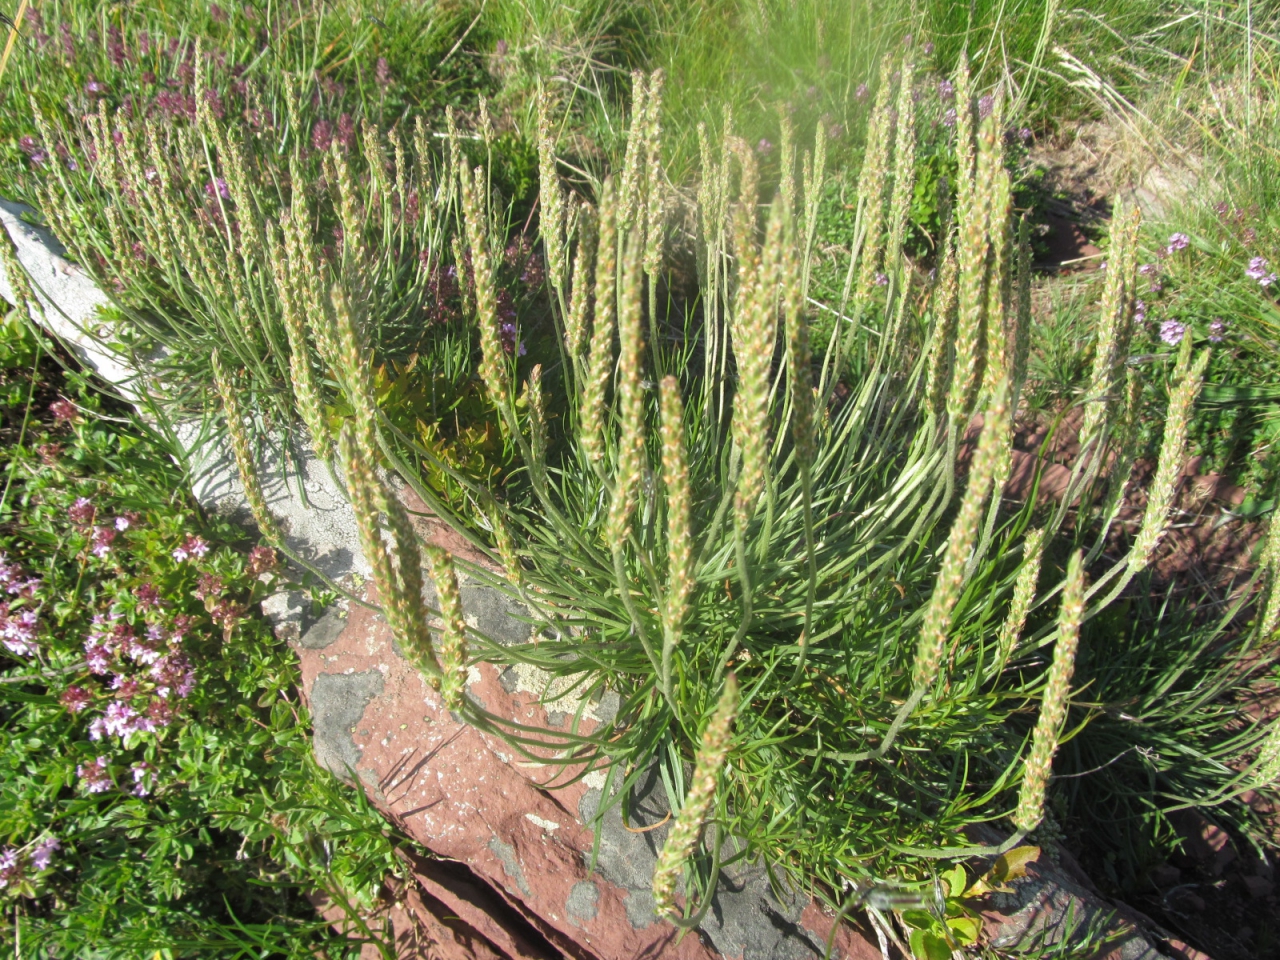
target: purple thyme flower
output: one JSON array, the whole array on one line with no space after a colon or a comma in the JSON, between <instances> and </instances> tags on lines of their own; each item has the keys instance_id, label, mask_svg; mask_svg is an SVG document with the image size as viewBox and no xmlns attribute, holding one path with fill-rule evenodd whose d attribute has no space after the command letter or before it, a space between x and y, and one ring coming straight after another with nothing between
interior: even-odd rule
<instances>
[{"instance_id":1,"label":"purple thyme flower","mask_svg":"<svg viewBox=\"0 0 1280 960\"><path fill-rule=\"evenodd\" d=\"M950 102L954 97L954 86L951 81L944 79L938 83L937 87L939 99L944 102Z\"/></svg>"},{"instance_id":2,"label":"purple thyme flower","mask_svg":"<svg viewBox=\"0 0 1280 960\"><path fill-rule=\"evenodd\" d=\"M209 548L208 544L199 536L187 534L183 543L172 552L174 559L180 562L193 558L202 558L207 555Z\"/></svg>"},{"instance_id":3,"label":"purple thyme flower","mask_svg":"<svg viewBox=\"0 0 1280 960\"><path fill-rule=\"evenodd\" d=\"M1269 286L1276 281L1276 274L1268 272L1268 260L1261 256L1256 256L1250 260L1246 273L1248 277L1255 280L1264 287Z\"/></svg>"},{"instance_id":4,"label":"purple thyme flower","mask_svg":"<svg viewBox=\"0 0 1280 960\"><path fill-rule=\"evenodd\" d=\"M1136 300L1134 308L1134 320L1140 323L1145 321L1147 306L1143 300Z\"/></svg>"},{"instance_id":5,"label":"purple thyme flower","mask_svg":"<svg viewBox=\"0 0 1280 960\"><path fill-rule=\"evenodd\" d=\"M1176 346L1181 342L1185 334L1186 329L1185 325L1175 320L1165 320L1160 327L1160 337L1162 341L1171 346Z\"/></svg>"},{"instance_id":6,"label":"purple thyme flower","mask_svg":"<svg viewBox=\"0 0 1280 960\"><path fill-rule=\"evenodd\" d=\"M20 656L31 656L37 652L36 634L38 625L38 613L34 610L23 610L14 616L10 616L8 604L0 603L0 639L5 647L13 653Z\"/></svg>"},{"instance_id":7,"label":"purple thyme flower","mask_svg":"<svg viewBox=\"0 0 1280 960\"><path fill-rule=\"evenodd\" d=\"M1191 241L1186 233L1176 232L1170 236L1167 251L1170 254L1186 249Z\"/></svg>"},{"instance_id":8,"label":"purple thyme flower","mask_svg":"<svg viewBox=\"0 0 1280 960\"><path fill-rule=\"evenodd\" d=\"M66 688L60 698L60 702L71 713L78 713L83 711L91 701L92 696L88 690L80 686L73 685Z\"/></svg>"},{"instance_id":9,"label":"purple thyme flower","mask_svg":"<svg viewBox=\"0 0 1280 960\"><path fill-rule=\"evenodd\" d=\"M1148 276L1156 273L1159 268L1157 264L1153 263L1146 263L1139 266L1137 271L1139 275Z\"/></svg>"},{"instance_id":10,"label":"purple thyme flower","mask_svg":"<svg viewBox=\"0 0 1280 960\"><path fill-rule=\"evenodd\" d=\"M147 786L148 775L152 768L146 761L140 761L133 764L131 768L132 775L135 785L133 792L135 796L144 797L149 794L149 790Z\"/></svg>"},{"instance_id":11,"label":"purple thyme flower","mask_svg":"<svg viewBox=\"0 0 1280 960\"><path fill-rule=\"evenodd\" d=\"M84 647L87 665L90 671L95 674L104 675L110 672L111 660L111 653L105 645L91 639L85 641Z\"/></svg>"},{"instance_id":12,"label":"purple thyme flower","mask_svg":"<svg viewBox=\"0 0 1280 960\"><path fill-rule=\"evenodd\" d=\"M377 83L384 89L388 87L392 81L391 73L388 61L385 57L379 57L376 62L375 67L375 78Z\"/></svg>"},{"instance_id":13,"label":"purple thyme flower","mask_svg":"<svg viewBox=\"0 0 1280 960\"><path fill-rule=\"evenodd\" d=\"M218 177L213 181L206 183L204 188L206 195L212 199L216 196L220 197L224 200L230 200L231 196L227 182L224 178Z\"/></svg>"},{"instance_id":14,"label":"purple thyme flower","mask_svg":"<svg viewBox=\"0 0 1280 960\"><path fill-rule=\"evenodd\" d=\"M856 89L854 95L856 100L862 102L866 100L869 92L866 83L860 83Z\"/></svg>"},{"instance_id":15,"label":"purple thyme flower","mask_svg":"<svg viewBox=\"0 0 1280 960\"><path fill-rule=\"evenodd\" d=\"M941 121L944 127L951 128L955 126L957 122L957 112L955 108L950 108L944 112Z\"/></svg>"},{"instance_id":16,"label":"purple thyme flower","mask_svg":"<svg viewBox=\"0 0 1280 960\"><path fill-rule=\"evenodd\" d=\"M132 722L138 714L129 704L119 700L109 703L102 718L102 729L108 735L117 736L122 738L132 732Z\"/></svg>"},{"instance_id":17,"label":"purple thyme flower","mask_svg":"<svg viewBox=\"0 0 1280 960\"><path fill-rule=\"evenodd\" d=\"M52 864L53 856L61 847L60 841L54 837L48 837L36 845L33 849L30 856L32 865L37 871L46 869Z\"/></svg>"},{"instance_id":18,"label":"purple thyme flower","mask_svg":"<svg viewBox=\"0 0 1280 960\"><path fill-rule=\"evenodd\" d=\"M106 86L99 81L91 77L84 85L85 92L93 96L97 96L105 94L106 90Z\"/></svg>"},{"instance_id":19,"label":"purple thyme flower","mask_svg":"<svg viewBox=\"0 0 1280 960\"><path fill-rule=\"evenodd\" d=\"M102 793L114 785L110 775L108 757L100 756L91 764L77 766L77 775L81 777L88 792L93 793Z\"/></svg>"},{"instance_id":20,"label":"purple thyme flower","mask_svg":"<svg viewBox=\"0 0 1280 960\"><path fill-rule=\"evenodd\" d=\"M6 847L0 854L0 889L4 889L20 875L21 871L17 851L10 847Z\"/></svg>"},{"instance_id":21,"label":"purple thyme flower","mask_svg":"<svg viewBox=\"0 0 1280 960\"><path fill-rule=\"evenodd\" d=\"M1209 327L1209 335L1208 339L1213 343L1219 343L1224 340L1226 331L1226 323L1219 317L1213 319Z\"/></svg>"},{"instance_id":22,"label":"purple thyme flower","mask_svg":"<svg viewBox=\"0 0 1280 960\"><path fill-rule=\"evenodd\" d=\"M932 41L926 41L923 45L923 51L926 56L932 56L936 47Z\"/></svg>"},{"instance_id":23,"label":"purple thyme flower","mask_svg":"<svg viewBox=\"0 0 1280 960\"><path fill-rule=\"evenodd\" d=\"M993 95L987 94L980 98L978 102L978 115L980 119L986 119L992 114L995 101Z\"/></svg>"},{"instance_id":24,"label":"purple thyme flower","mask_svg":"<svg viewBox=\"0 0 1280 960\"><path fill-rule=\"evenodd\" d=\"M313 125L311 137L313 149L319 152L327 152L331 145L333 138L332 124L326 120L319 120Z\"/></svg>"},{"instance_id":25,"label":"purple thyme flower","mask_svg":"<svg viewBox=\"0 0 1280 960\"><path fill-rule=\"evenodd\" d=\"M91 500L84 497L79 497L68 510L68 517L75 525L86 526L92 524L96 513L96 509Z\"/></svg>"},{"instance_id":26,"label":"purple thyme flower","mask_svg":"<svg viewBox=\"0 0 1280 960\"><path fill-rule=\"evenodd\" d=\"M93 539L91 552L100 559L104 559L109 555L112 543L118 532L112 527L95 527L93 531Z\"/></svg>"},{"instance_id":27,"label":"purple thyme flower","mask_svg":"<svg viewBox=\"0 0 1280 960\"><path fill-rule=\"evenodd\" d=\"M769 155L773 149L773 143L766 138L761 138L756 145L756 149L759 154L763 156Z\"/></svg>"},{"instance_id":28,"label":"purple thyme flower","mask_svg":"<svg viewBox=\"0 0 1280 960\"><path fill-rule=\"evenodd\" d=\"M874 277L873 283L877 286L887 286L889 282L889 278L885 273L877 272Z\"/></svg>"}]
</instances>

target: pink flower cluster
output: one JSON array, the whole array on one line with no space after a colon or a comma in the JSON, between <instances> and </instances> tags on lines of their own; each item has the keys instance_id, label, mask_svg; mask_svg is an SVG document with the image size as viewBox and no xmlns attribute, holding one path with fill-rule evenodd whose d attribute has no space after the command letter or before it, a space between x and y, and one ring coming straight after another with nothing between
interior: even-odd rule
<instances>
[{"instance_id":1,"label":"pink flower cluster","mask_svg":"<svg viewBox=\"0 0 1280 960\"><path fill-rule=\"evenodd\" d=\"M32 656L39 650L36 640L39 624L39 615L36 609L22 607L15 612L9 602L0 602L0 643L11 652L20 656ZM42 584L38 578L26 577L18 564L10 562L4 553L0 553L0 588L7 594L18 597L19 601L31 599Z\"/></svg>"}]
</instances>

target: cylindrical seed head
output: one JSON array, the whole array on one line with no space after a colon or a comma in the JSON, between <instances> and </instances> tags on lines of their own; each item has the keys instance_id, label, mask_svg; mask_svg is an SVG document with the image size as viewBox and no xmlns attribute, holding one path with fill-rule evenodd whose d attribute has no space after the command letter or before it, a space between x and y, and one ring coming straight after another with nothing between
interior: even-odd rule
<instances>
[{"instance_id":1,"label":"cylindrical seed head","mask_svg":"<svg viewBox=\"0 0 1280 960\"><path fill-rule=\"evenodd\" d=\"M1058 624L1058 634L1040 713L1033 734L1032 748L1026 760L1018 803L1013 820L1018 829L1028 832L1036 827L1043 817L1044 801L1062 725L1066 717L1084 607L1084 575L1081 551L1077 550L1069 562Z\"/></svg>"},{"instance_id":2,"label":"cylindrical seed head","mask_svg":"<svg viewBox=\"0 0 1280 960\"><path fill-rule=\"evenodd\" d=\"M941 665L946 640L952 625L955 605L961 594L969 558L976 542L983 509L992 486L999 452L1005 447L1004 434L1009 430L1009 421L1006 388L1003 384L986 410L983 431L970 467L967 487L952 527L934 589L925 611L912 674L913 688L917 691L928 690L937 678Z\"/></svg>"},{"instance_id":3,"label":"cylindrical seed head","mask_svg":"<svg viewBox=\"0 0 1280 960\"><path fill-rule=\"evenodd\" d=\"M663 608L664 629L673 644L678 642L695 584L693 564L692 498L684 431L684 412L677 378L667 375L661 383L661 431L663 480L666 490L667 547L668 559L667 593Z\"/></svg>"},{"instance_id":4,"label":"cylindrical seed head","mask_svg":"<svg viewBox=\"0 0 1280 960\"><path fill-rule=\"evenodd\" d=\"M701 743L696 753L694 770L685 799L658 857L654 872L652 887L655 913L662 916L676 917L675 891L677 883L701 836L702 829L714 801L720 777L732 740L732 727L739 705L739 692L736 678L732 673L727 676L724 689L713 714L703 733Z\"/></svg>"},{"instance_id":5,"label":"cylindrical seed head","mask_svg":"<svg viewBox=\"0 0 1280 960\"><path fill-rule=\"evenodd\" d=\"M450 710L461 708L466 689L467 666L466 624L456 572L452 556L447 550L435 545L427 545L426 552L430 573L436 588L442 624L440 637L441 695Z\"/></svg>"}]
</instances>

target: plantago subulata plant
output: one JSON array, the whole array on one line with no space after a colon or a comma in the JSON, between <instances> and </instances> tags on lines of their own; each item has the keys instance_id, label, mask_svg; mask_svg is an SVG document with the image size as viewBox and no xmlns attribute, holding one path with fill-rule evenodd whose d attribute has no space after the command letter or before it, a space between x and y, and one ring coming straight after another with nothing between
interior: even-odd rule
<instances>
[{"instance_id":1,"label":"plantago subulata plant","mask_svg":"<svg viewBox=\"0 0 1280 960\"><path fill-rule=\"evenodd\" d=\"M679 911L675 889L710 892L721 841L770 861L828 900L873 878L926 883L925 860L971 855L963 830L977 820L1001 823L1016 837L1039 823L1071 702L1072 669L1079 633L1149 565L1166 532L1204 363L1186 341L1176 366L1159 467L1131 551L1099 568L1078 549L1087 527L1091 469L1124 443L1136 405L1121 399L1131 313L1133 221L1117 230L1086 417L1088 454L1063 504L1011 501L1012 441L1031 328L1028 230L1014 223L1000 88L977 99L964 60L956 78L954 205L939 243L937 280L923 281L906 248L919 145L912 69L885 62L874 99L855 206L857 221L831 335L812 337L809 280L824 189L825 145L785 131L777 196L727 115L721 131L699 130L702 171L691 216L699 290L694 302L656 296L677 249L662 155L662 75L637 75L624 163L589 196L573 197L560 181L551 101L538 104L539 243L546 258L543 340L519 349L535 321L511 307L503 266L508 240L489 171L468 154L458 116L447 114L443 162L430 162L430 136L366 128L347 142L272 130L260 146L206 112L178 132L117 116L93 121L106 191L121 209L94 222L79 250L119 263L116 236L177 252L154 266L198 320L181 343L220 354L278 397L277 421L305 430L316 453L331 449L334 437L385 617L400 643L459 714L507 738L563 782L606 768L603 812L656 763L678 812L653 882L659 911L691 924L702 910L696 892ZM468 475L380 405L393 318L427 307L453 268L458 376L504 447L501 473ZM557 732L515 727L463 695L469 659L527 663L570 686L583 704L613 691L621 702L613 720ZM457 577L479 577L526 604L536 640L501 648L464 626ZM440 617L423 606L423 547L380 467L398 472L435 514L493 561L485 568L426 549ZM65 225L86 186L64 177L47 187L51 220ZM291 158L288 186L267 177L267 147ZM702 856L699 840L714 809L713 856ZM1051 662L1049 604L1062 595ZM482 112L476 141L493 148L491 123ZM1042 704L1033 734L1024 719L1032 702Z\"/></svg>"}]
</instances>

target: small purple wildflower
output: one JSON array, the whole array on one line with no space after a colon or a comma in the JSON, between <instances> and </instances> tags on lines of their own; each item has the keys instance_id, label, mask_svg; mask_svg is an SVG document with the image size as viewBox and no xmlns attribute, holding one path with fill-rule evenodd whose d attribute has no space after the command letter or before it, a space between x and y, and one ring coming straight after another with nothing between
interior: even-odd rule
<instances>
[{"instance_id":1,"label":"small purple wildflower","mask_svg":"<svg viewBox=\"0 0 1280 960\"><path fill-rule=\"evenodd\" d=\"M954 84L948 80L944 79L938 82L937 88L939 99L944 102L950 102L954 97Z\"/></svg>"},{"instance_id":2,"label":"small purple wildflower","mask_svg":"<svg viewBox=\"0 0 1280 960\"><path fill-rule=\"evenodd\" d=\"M1242 232L1241 239L1242 244L1246 246L1250 246L1256 241L1257 237L1256 230L1250 226Z\"/></svg>"},{"instance_id":3,"label":"small purple wildflower","mask_svg":"<svg viewBox=\"0 0 1280 960\"><path fill-rule=\"evenodd\" d=\"M194 558L203 558L209 551L209 546L201 537L188 533L183 543L172 552L173 559L181 562Z\"/></svg>"},{"instance_id":4,"label":"small purple wildflower","mask_svg":"<svg viewBox=\"0 0 1280 960\"><path fill-rule=\"evenodd\" d=\"M48 837L36 845L33 849L30 856L32 866L37 870L47 869L51 864L55 853L62 848L60 841L54 837Z\"/></svg>"},{"instance_id":5,"label":"small purple wildflower","mask_svg":"<svg viewBox=\"0 0 1280 960\"><path fill-rule=\"evenodd\" d=\"M91 78L84 85L85 92L93 96L99 96L106 94L106 86L101 82L95 79Z\"/></svg>"},{"instance_id":6,"label":"small purple wildflower","mask_svg":"<svg viewBox=\"0 0 1280 960\"><path fill-rule=\"evenodd\" d=\"M944 112L941 121L944 127L951 128L955 127L957 120L957 112L955 108L950 108Z\"/></svg>"},{"instance_id":7,"label":"small purple wildflower","mask_svg":"<svg viewBox=\"0 0 1280 960\"><path fill-rule=\"evenodd\" d=\"M132 775L135 785L133 794L138 797L146 797L150 792L147 786L148 774L152 769L151 765L144 761L140 761L133 764L131 768Z\"/></svg>"},{"instance_id":8,"label":"small purple wildflower","mask_svg":"<svg viewBox=\"0 0 1280 960\"><path fill-rule=\"evenodd\" d=\"M1213 319L1209 326L1209 341L1213 343L1220 343L1225 339L1226 329L1226 323L1219 317Z\"/></svg>"},{"instance_id":9,"label":"small purple wildflower","mask_svg":"<svg viewBox=\"0 0 1280 960\"><path fill-rule=\"evenodd\" d=\"M863 102L867 99L869 91L866 83L860 83L856 89L854 94L856 101Z\"/></svg>"},{"instance_id":10,"label":"small purple wildflower","mask_svg":"<svg viewBox=\"0 0 1280 960\"><path fill-rule=\"evenodd\" d=\"M762 156L767 156L773 151L773 143L766 138L761 138L756 145L757 152Z\"/></svg>"},{"instance_id":11,"label":"small purple wildflower","mask_svg":"<svg viewBox=\"0 0 1280 960\"><path fill-rule=\"evenodd\" d=\"M1140 323L1146 321L1146 316L1147 306L1144 301L1139 299L1135 301L1134 310L1134 320Z\"/></svg>"},{"instance_id":12,"label":"small purple wildflower","mask_svg":"<svg viewBox=\"0 0 1280 960\"><path fill-rule=\"evenodd\" d=\"M326 120L319 120L313 125L311 137L313 149L318 152L328 152L333 139L332 124Z\"/></svg>"},{"instance_id":13,"label":"small purple wildflower","mask_svg":"<svg viewBox=\"0 0 1280 960\"><path fill-rule=\"evenodd\" d=\"M109 772L109 762L107 756L99 756L93 763L77 765L77 774L82 780L89 793L100 793L104 792L114 785Z\"/></svg>"},{"instance_id":14,"label":"small purple wildflower","mask_svg":"<svg viewBox=\"0 0 1280 960\"><path fill-rule=\"evenodd\" d=\"M392 83L392 77L388 61L385 57L379 57L376 62L375 67L375 77L377 84L385 90Z\"/></svg>"},{"instance_id":15,"label":"small purple wildflower","mask_svg":"<svg viewBox=\"0 0 1280 960\"><path fill-rule=\"evenodd\" d=\"M79 497L68 510L68 517L75 525L84 526L92 525L96 512L96 508L90 499L83 497Z\"/></svg>"},{"instance_id":16,"label":"small purple wildflower","mask_svg":"<svg viewBox=\"0 0 1280 960\"><path fill-rule=\"evenodd\" d=\"M227 182L224 178L218 177L213 181L206 183L204 189L206 194L209 198L220 197L224 200L230 200L231 196Z\"/></svg>"},{"instance_id":17,"label":"small purple wildflower","mask_svg":"<svg viewBox=\"0 0 1280 960\"><path fill-rule=\"evenodd\" d=\"M0 889L4 889L17 879L21 873L21 867L18 861L17 851L10 847L6 847L0 854Z\"/></svg>"},{"instance_id":18,"label":"small purple wildflower","mask_svg":"<svg viewBox=\"0 0 1280 960\"><path fill-rule=\"evenodd\" d=\"M112 543L118 532L112 527L94 527L93 534L91 553L100 559L104 559L109 555Z\"/></svg>"},{"instance_id":19,"label":"small purple wildflower","mask_svg":"<svg viewBox=\"0 0 1280 960\"><path fill-rule=\"evenodd\" d=\"M50 404L49 410L56 422L62 423L71 422L77 419L78 415L78 409L72 401L62 398Z\"/></svg>"},{"instance_id":20,"label":"small purple wildflower","mask_svg":"<svg viewBox=\"0 0 1280 960\"><path fill-rule=\"evenodd\" d=\"M978 102L978 115L980 119L985 119L992 115L995 101L992 95L988 94L981 97Z\"/></svg>"},{"instance_id":21,"label":"small purple wildflower","mask_svg":"<svg viewBox=\"0 0 1280 960\"><path fill-rule=\"evenodd\" d=\"M877 272L874 277L873 283L877 286L887 286L889 282L888 276L882 272Z\"/></svg>"},{"instance_id":22,"label":"small purple wildflower","mask_svg":"<svg viewBox=\"0 0 1280 960\"><path fill-rule=\"evenodd\" d=\"M1190 243L1190 239L1186 233L1176 232L1170 236L1167 251L1171 254L1186 249Z\"/></svg>"},{"instance_id":23,"label":"small purple wildflower","mask_svg":"<svg viewBox=\"0 0 1280 960\"><path fill-rule=\"evenodd\" d=\"M1174 320L1165 320L1160 327L1160 337L1162 341L1171 346L1176 346L1181 342L1185 334L1186 328L1184 324Z\"/></svg>"},{"instance_id":24,"label":"small purple wildflower","mask_svg":"<svg viewBox=\"0 0 1280 960\"><path fill-rule=\"evenodd\" d=\"M1153 263L1146 263L1139 266L1137 271L1139 275L1145 276L1149 276L1157 273L1159 268L1157 264Z\"/></svg>"},{"instance_id":25,"label":"small purple wildflower","mask_svg":"<svg viewBox=\"0 0 1280 960\"><path fill-rule=\"evenodd\" d=\"M38 627L38 611L27 609L11 617L8 604L0 603L0 640L6 648L16 655L23 656L33 656L38 650L36 635Z\"/></svg>"},{"instance_id":26,"label":"small purple wildflower","mask_svg":"<svg viewBox=\"0 0 1280 960\"><path fill-rule=\"evenodd\" d=\"M73 685L66 688L60 698L61 704L70 712L74 714L81 712L88 706L92 699L91 693L83 687L77 685Z\"/></svg>"},{"instance_id":27,"label":"small purple wildflower","mask_svg":"<svg viewBox=\"0 0 1280 960\"><path fill-rule=\"evenodd\" d=\"M926 41L923 45L922 49L926 56L932 56L936 47L932 41Z\"/></svg>"},{"instance_id":28,"label":"small purple wildflower","mask_svg":"<svg viewBox=\"0 0 1280 960\"><path fill-rule=\"evenodd\" d=\"M1261 285L1265 287L1269 286L1276 281L1276 274L1268 272L1269 261L1260 255L1252 258L1246 271L1246 276L1257 281Z\"/></svg>"}]
</instances>

